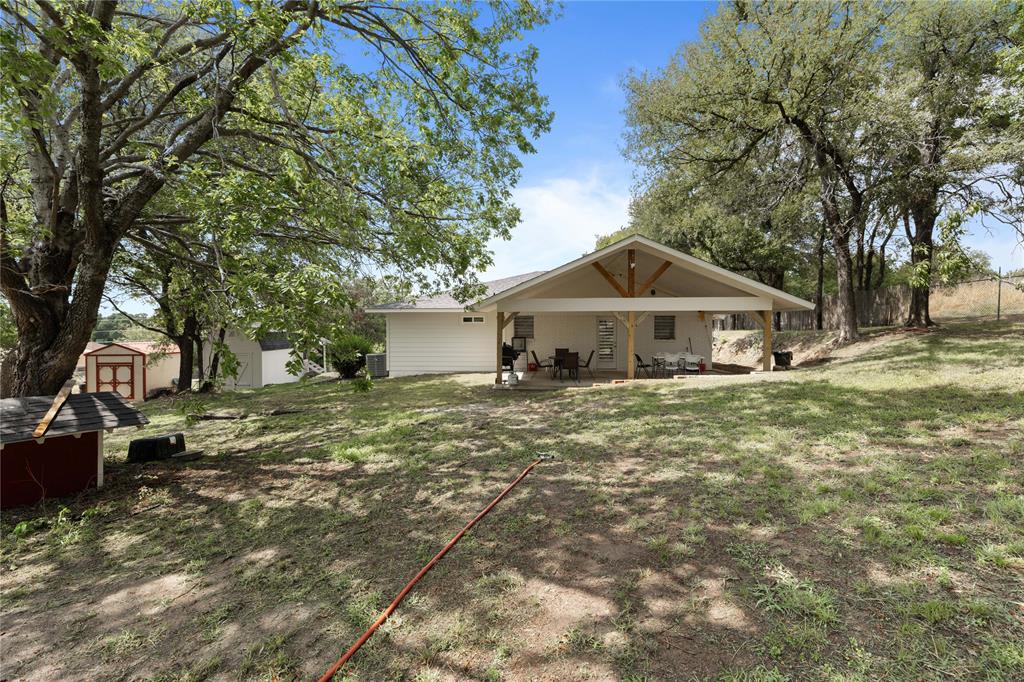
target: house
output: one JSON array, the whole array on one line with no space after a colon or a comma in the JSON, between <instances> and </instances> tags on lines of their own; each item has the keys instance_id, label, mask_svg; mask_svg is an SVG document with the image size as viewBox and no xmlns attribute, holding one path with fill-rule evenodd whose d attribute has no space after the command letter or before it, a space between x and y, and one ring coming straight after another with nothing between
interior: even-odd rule
<instances>
[{"instance_id":1,"label":"house","mask_svg":"<svg viewBox=\"0 0 1024 682\"><path fill-rule=\"evenodd\" d=\"M86 391L90 393L114 391L128 400L144 400L155 390L172 388L179 375L180 349L170 342L144 342L120 341L96 346L84 352Z\"/></svg>"},{"instance_id":2,"label":"house","mask_svg":"<svg viewBox=\"0 0 1024 682\"><path fill-rule=\"evenodd\" d=\"M713 314L743 312L768 322L762 354L763 370L771 370L771 312L814 309L810 302L716 266L641 236L632 236L551 270L488 282L485 296L465 307L449 295L381 305L366 311L386 315L388 375L392 376L460 372L495 372L496 382L502 382L502 345L509 342L528 352L521 354L517 370L536 355L543 362L558 346L580 351L581 361L594 349L595 370L635 378L637 356L648 361L657 353L687 353L702 356L710 367Z\"/></svg>"},{"instance_id":3,"label":"house","mask_svg":"<svg viewBox=\"0 0 1024 682\"><path fill-rule=\"evenodd\" d=\"M0 406L3 418L0 422L0 508L32 504L42 499L70 495L94 486L103 487L103 431L112 429L146 425L149 421L118 392L100 392L67 395L1 399ZM36 430L48 416L48 425L37 438Z\"/></svg>"},{"instance_id":4,"label":"house","mask_svg":"<svg viewBox=\"0 0 1024 682\"><path fill-rule=\"evenodd\" d=\"M293 345L285 332L271 332L264 335L258 340L253 340L239 329L229 329L225 335L224 343L236 358L238 363L238 370L235 377L227 377L224 383L224 389L257 388L269 385L288 383L298 381L302 375L291 373L287 366L293 354ZM309 374L319 374L325 370L321 365L305 357L303 361L304 373ZM209 368L212 359L213 347L213 339L204 346L204 366ZM326 355L325 348L322 355Z\"/></svg>"}]
</instances>

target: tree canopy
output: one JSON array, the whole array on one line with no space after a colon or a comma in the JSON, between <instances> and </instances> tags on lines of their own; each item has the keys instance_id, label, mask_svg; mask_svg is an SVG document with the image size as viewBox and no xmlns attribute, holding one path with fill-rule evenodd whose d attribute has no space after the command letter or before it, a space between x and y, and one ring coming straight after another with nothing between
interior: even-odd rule
<instances>
[{"instance_id":1,"label":"tree canopy","mask_svg":"<svg viewBox=\"0 0 1024 682\"><path fill-rule=\"evenodd\" d=\"M531 140L548 128L551 118L534 80L536 51L520 41L525 31L549 18L547 5L360 3L307 0L27 3L2 1L3 185L2 290L10 304L20 339L2 366L4 395L54 392L70 373L92 330L112 266L127 275L144 260L164 259L179 279L189 270L199 291L225 296L259 324L278 326L346 295L342 283L354 273L390 273L467 292L476 286L472 273L490 263L485 244L493 235L506 236L519 217L510 199L522 155L533 151Z\"/></svg>"},{"instance_id":2,"label":"tree canopy","mask_svg":"<svg viewBox=\"0 0 1024 682\"><path fill-rule=\"evenodd\" d=\"M840 339L852 339L857 333L854 291L882 284L894 254L902 243L918 274L908 324L928 324L927 299L941 216L981 215L1019 225L1021 141L1008 116L993 116L990 92L1013 93L1018 87L999 70L999 55L1008 45L1014 5L1004 2L895 4L862 0L808 3L739 1L725 4L702 25L700 40L683 46L661 71L627 77L628 154L643 170L640 195L634 205L634 228L674 233L677 240L735 247L706 254L730 268L738 249L745 258L777 263L782 270L817 257L819 274L829 261L836 277ZM829 255L822 254L821 228L828 237ZM943 244L942 255L958 252L955 244ZM750 261L744 269L756 275L762 268ZM942 233L952 238L963 231L948 228ZM1006 95L1005 106L1012 107L1015 95Z\"/></svg>"}]
</instances>

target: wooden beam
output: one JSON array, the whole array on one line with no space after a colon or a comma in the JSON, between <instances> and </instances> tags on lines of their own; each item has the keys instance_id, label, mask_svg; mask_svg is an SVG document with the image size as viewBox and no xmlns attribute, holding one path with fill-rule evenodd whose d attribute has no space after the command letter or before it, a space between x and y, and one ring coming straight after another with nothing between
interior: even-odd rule
<instances>
[{"instance_id":1,"label":"wooden beam","mask_svg":"<svg viewBox=\"0 0 1024 682\"><path fill-rule=\"evenodd\" d=\"M700 321L703 322L705 321L705 311L701 310L702 311L698 311L698 316Z\"/></svg>"},{"instance_id":2,"label":"wooden beam","mask_svg":"<svg viewBox=\"0 0 1024 682\"><path fill-rule=\"evenodd\" d=\"M670 261L664 261L662 265L643 283L639 289L641 295L649 289L672 264Z\"/></svg>"},{"instance_id":3,"label":"wooden beam","mask_svg":"<svg viewBox=\"0 0 1024 682\"><path fill-rule=\"evenodd\" d=\"M642 312L636 319L636 324L638 325L644 321L648 316L650 312Z\"/></svg>"},{"instance_id":4,"label":"wooden beam","mask_svg":"<svg viewBox=\"0 0 1024 682\"><path fill-rule=\"evenodd\" d=\"M636 314L633 310L628 312L627 333L627 379L631 380L635 378L635 338Z\"/></svg>"},{"instance_id":5,"label":"wooden beam","mask_svg":"<svg viewBox=\"0 0 1024 682\"><path fill-rule=\"evenodd\" d=\"M595 261L592 265L613 287L620 295L622 297L628 297L629 295L627 292L611 273L606 269L600 263Z\"/></svg>"},{"instance_id":6,"label":"wooden beam","mask_svg":"<svg viewBox=\"0 0 1024 682\"><path fill-rule=\"evenodd\" d=\"M502 325L502 328L508 327L509 322L510 324L519 313L517 312L509 313Z\"/></svg>"},{"instance_id":7,"label":"wooden beam","mask_svg":"<svg viewBox=\"0 0 1024 682\"><path fill-rule=\"evenodd\" d=\"M760 314L762 320L764 333L763 334L762 365L763 371L768 372L772 371L772 325L771 323L772 311L761 311Z\"/></svg>"},{"instance_id":8,"label":"wooden beam","mask_svg":"<svg viewBox=\"0 0 1024 682\"><path fill-rule=\"evenodd\" d=\"M502 385L502 370L503 348L503 331L505 324L505 313L501 311L497 311L496 338L496 370L495 385Z\"/></svg>"},{"instance_id":9,"label":"wooden beam","mask_svg":"<svg viewBox=\"0 0 1024 682\"><path fill-rule=\"evenodd\" d=\"M73 379L69 379L54 398L53 402L48 410L36 427L32 434L32 438L40 438L44 436L50 427L52 421L57 415L70 395L75 382Z\"/></svg>"},{"instance_id":10,"label":"wooden beam","mask_svg":"<svg viewBox=\"0 0 1024 682\"><path fill-rule=\"evenodd\" d=\"M627 277L628 285L627 289L629 297L634 297L636 294L635 282L636 268L636 253L635 249L627 249L627 256L628 263L627 268Z\"/></svg>"}]
</instances>

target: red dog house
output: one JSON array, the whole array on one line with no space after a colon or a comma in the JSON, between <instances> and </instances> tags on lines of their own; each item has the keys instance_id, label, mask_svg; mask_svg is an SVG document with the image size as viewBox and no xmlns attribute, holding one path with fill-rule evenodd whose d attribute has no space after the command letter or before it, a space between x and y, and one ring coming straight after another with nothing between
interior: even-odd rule
<instances>
[{"instance_id":1,"label":"red dog house","mask_svg":"<svg viewBox=\"0 0 1024 682\"><path fill-rule=\"evenodd\" d=\"M0 399L0 509L32 504L42 499L70 495L94 486L103 487L103 430L133 426L139 427L148 423L148 419L117 393L107 392L69 395L63 404L52 396ZM51 419L42 436L35 438L33 433L47 415ZM52 407L58 408L55 415L48 414Z\"/></svg>"}]
</instances>

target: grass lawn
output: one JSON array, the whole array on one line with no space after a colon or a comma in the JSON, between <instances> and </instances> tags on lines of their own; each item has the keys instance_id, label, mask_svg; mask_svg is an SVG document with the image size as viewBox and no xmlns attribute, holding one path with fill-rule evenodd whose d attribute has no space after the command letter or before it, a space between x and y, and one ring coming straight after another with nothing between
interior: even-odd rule
<instances>
[{"instance_id":1,"label":"grass lawn","mask_svg":"<svg viewBox=\"0 0 1024 682\"><path fill-rule=\"evenodd\" d=\"M1024 323L950 324L930 334L879 333L821 366L788 373L544 393L491 391L484 376L453 376L385 381L360 396L339 382L284 386L214 397L202 405L164 400L146 404L150 434L184 430L190 447L205 447L208 456L193 463L124 464L129 432L108 437L108 487L79 497L3 514L2 524L3 677L7 679L312 679L338 657L426 560L539 452L557 453L558 461L541 465L433 570L347 669L349 679L472 680L813 680L1024 679ZM183 412L197 409L248 418L186 424ZM269 415L275 407L299 412Z\"/></svg>"}]
</instances>

